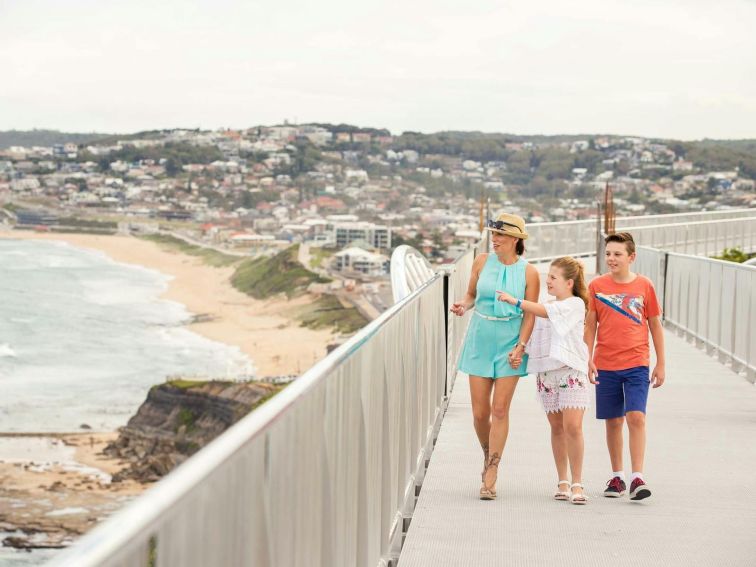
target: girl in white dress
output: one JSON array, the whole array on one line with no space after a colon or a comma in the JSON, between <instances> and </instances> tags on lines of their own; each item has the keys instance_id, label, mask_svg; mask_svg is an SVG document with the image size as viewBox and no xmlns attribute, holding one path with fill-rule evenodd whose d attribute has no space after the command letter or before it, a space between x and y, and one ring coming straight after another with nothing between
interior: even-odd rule
<instances>
[{"instance_id":1,"label":"girl in white dress","mask_svg":"<svg viewBox=\"0 0 756 567\"><path fill-rule=\"evenodd\" d=\"M499 300L515 305L524 312L536 315L536 324L526 350L529 355L528 372L537 373L536 382L539 396L551 427L551 443L559 480L554 499L567 500L575 504L587 504L587 497L583 494L582 471L584 447L582 428L583 415L589 404L588 376L588 350L583 338L585 315L588 302L587 288L582 263L571 257L562 257L552 262L546 282L547 292L556 299L542 304L516 298L505 292L497 292ZM570 469L572 482L566 480L568 464Z\"/></svg>"}]
</instances>

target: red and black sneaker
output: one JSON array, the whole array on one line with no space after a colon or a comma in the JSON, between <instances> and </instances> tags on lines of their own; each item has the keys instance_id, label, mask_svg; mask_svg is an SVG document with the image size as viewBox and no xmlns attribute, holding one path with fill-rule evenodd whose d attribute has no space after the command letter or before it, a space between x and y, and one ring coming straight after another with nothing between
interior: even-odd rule
<instances>
[{"instance_id":1,"label":"red and black sneaker","mask_svg":"<svg viewBox=\"0 0 756 567\"><path fill-rule=\"evenodd\" d=\"M637 477L631 482L630 499L635 501L640 500L647 498L651 496L651 492L647 484L641 479L641 478Z\"/></svg>"},{"instance_id":2,"label":"red and black sneaker","mask_svg":"<svg viewBox=\"0 0 756 567\"><path fill-rule=\"evenodd\" d=\"M616 476L607 482L607 487L603 493L605 497L616 498L622 497L625 493L626 489L626 483L618 476Z\"/></svg>"}]
</instances>

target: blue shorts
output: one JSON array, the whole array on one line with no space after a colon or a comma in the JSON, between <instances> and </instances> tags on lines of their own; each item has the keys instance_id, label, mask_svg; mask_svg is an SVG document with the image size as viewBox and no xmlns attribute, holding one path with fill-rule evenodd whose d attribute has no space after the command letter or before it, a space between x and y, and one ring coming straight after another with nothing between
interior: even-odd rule
<instances>
[{"instance_id":1,"label":"blue shorts","mask_svg":"<svg viewBox=\"0 0 756 567\"><path fill-rule=\"evenodd\" d=\"M622 417L629 411L639 411L645 414L650 382L649 366L640 366L626 369L613 371L607 370L598 370L598 383L596 387L596 419L608 419Z\"/></svg>"}]
</instances>

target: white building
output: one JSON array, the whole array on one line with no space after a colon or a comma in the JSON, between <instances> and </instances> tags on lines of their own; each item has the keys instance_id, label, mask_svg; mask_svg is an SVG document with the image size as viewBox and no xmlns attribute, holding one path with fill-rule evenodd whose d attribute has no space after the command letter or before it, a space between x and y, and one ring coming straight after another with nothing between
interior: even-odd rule
<instances>
[{"instance_id":1,"label":"white building","mask_svg":"<svg viewBox=\"0 0 756 567\"><path fill-rule=\"evenodd\" d=\"M357 247L350 247L335 254L333 262L334 268L339 271L356 271L368 275L374 275L378 276L387 274L389 267L389 259L387 256L370 252Z\"/></svg>"},{"instance_id":2,"label":"white building","mask_svg":"<svg viewBox=\"0 0 756 567\"><path fill-rule=\"evenodd\" d=\"M391 228L366 222L343 222L330 225L333 238L338 248L342 248L347 246L353 242L359 240L363 240L372 247L380 249L387 249L391 248Z\"/></svg>"}]
</instances>

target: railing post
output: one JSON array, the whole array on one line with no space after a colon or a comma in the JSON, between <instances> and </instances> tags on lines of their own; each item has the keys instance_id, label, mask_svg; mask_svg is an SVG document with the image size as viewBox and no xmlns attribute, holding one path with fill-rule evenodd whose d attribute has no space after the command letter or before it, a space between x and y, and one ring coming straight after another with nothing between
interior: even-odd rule
<instances>
[{"instance_id":1,"label":"railing post","mask_svg":"<svg viewBox=\"0 0 756 567\"><path fill-rule=\"evenodd\" d=\"M601 215L602 211L601 202L597 200L596 237L596 268L595 270L597 275L601 275L602 271L602 266L601 262L604 254L604 244L601 221Z\"/></svg>"},{"instance_id":2,"label":"railing post","mask_svg":"<svg viewBox=\"0 0 756 567\"><path fill-rule=\"evenodd\" d=\"M661 268L662 276L662 286L661 284L660 289L662 296L662 322L663 324L666 318L667 304L667 275L668 261L669 253L664 251L662 258L662 264Z\"/></svg>"},{"instance_id":3,"label":"railing post","mask_svg":"<svg viewBox=\"0 0 756 567\"><path fill-rule=\"evenodd\" d=\"M444 389L444 398L447 398L449 394L449 317L450 319L449 290L450 277L453 267L444 269L443 274L443 294L444 316L444 327L445 349L445 354L444 358L445 362Z\"/></svg>"}]
</instances>

